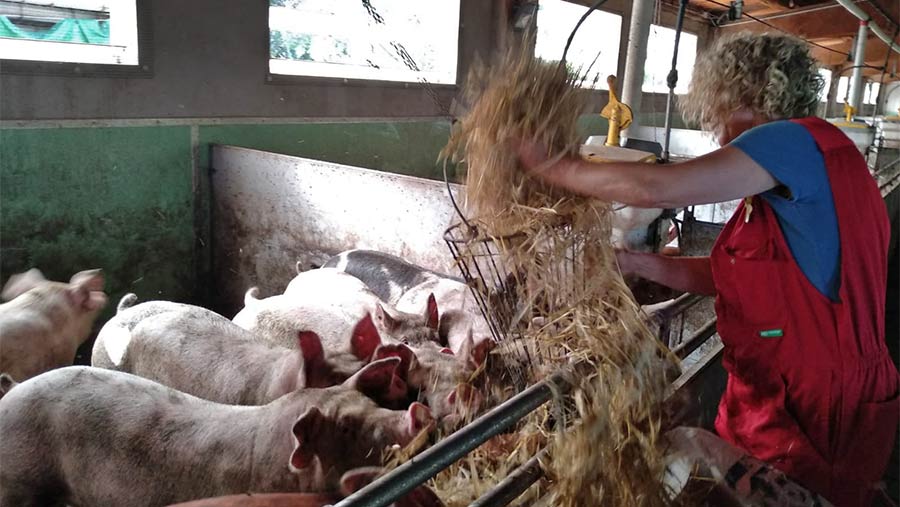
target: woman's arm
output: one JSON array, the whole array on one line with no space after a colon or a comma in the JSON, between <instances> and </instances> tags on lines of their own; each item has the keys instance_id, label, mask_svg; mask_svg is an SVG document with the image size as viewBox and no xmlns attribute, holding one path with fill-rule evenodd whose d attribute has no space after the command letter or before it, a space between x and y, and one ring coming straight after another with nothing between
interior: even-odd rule
<instances>
[{"instance_id":1,"label":"woman's arm","mask_svg":"<svg viewBox=\"0 0 900 507\"><path fill-rule=\"evenodd\" d=\"M705 295L715 295L716 291L708 257L668 257L656 254L634 252L622 250L617 252L617 256L620 268L624 274L632 274L669 287L681 291Z\"/></svg>"},{"instance_id":2,"label":"woman's arm","mask_svg":"<svg viewBox=\"0 0 900 507\"><path fill-rule=\"evenodd\" d=\"M529 140L520 143L518 151L520 161L526 170L551 184L585 196L646 208L676 208L692 205L727 201L757 194L775 187L779 184L770 174L739 149L727 146L689 161L666 165L639 163L611 162L598 163L586 161L580 158L565 158L547 166L546 148Z\"/></svg>"}]
</instances>

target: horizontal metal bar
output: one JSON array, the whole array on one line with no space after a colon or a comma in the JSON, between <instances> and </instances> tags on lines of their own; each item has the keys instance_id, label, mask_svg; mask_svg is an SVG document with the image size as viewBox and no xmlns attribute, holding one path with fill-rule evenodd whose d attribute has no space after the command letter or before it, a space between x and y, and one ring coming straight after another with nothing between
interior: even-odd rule
<instances>
[{"instance_id":1,"label":"horizontal metal bar","mask_svg":"<svg viewBox=\"0 0 900 507\"><path fill-rule=\"evenodd\" d=\"M684 293L668 304L663 304L653 305L654 307L649 314L649 316L659 322L663 322L672 319L703 300L707 296L691 293Z\"/></svg>"},{"instance_id":2,"label":"horizontal metal bar","mask_svg":"<svg viewBox=\"0 0 900 507\"><path fill-rule=\"evenodd\" d=\"M384 507L397 500L497 434L508 428L537 408L552 398L554 391L562 392L568 389L569 383L565 381L565 372L557 372L549 378L530 387L503 403L405 463L337 503L334 507Z\"/></svg>"},{"instance_id":3,"label":"horizontal metal bar","mask_svg":"<svg viewBox=\"0 0 900 507\"><path fill-rule=\"evenodd\" d=\"M468 506L471 507L500 507L505 506L524 492L544 475L539 460L547 454L548 449L544 448L523 464L511 472L500 482L496 486Z\"/></svg>"},{"instance_id":4,"label":"horizontal metal bar","mask_svg":"<svg viewBox=\"0 0 900 507\"><path fill-rule=\"evenodd\" d=\"M717 320L712 318L703 325L699 330L686 340L671 350L679 358L683 359L689 355L700 346L704 342L716 332L716 326Z\"/></svg>"},{"instance_id":5,"label":"horizontal metal bar","mask_svg":"<svg viewBox=\"0 0 900 507\"><path fill-rule=\"evenodd\" d=\"M685 371L671 384L667 390L666 399L668 399L681 390L690 388L690 384L700 378L702 373L709 367L717 363L724 349L724 345L720 342L713 347L706 351L700 359L693 365Z\"/></svg>"}]
</instances>

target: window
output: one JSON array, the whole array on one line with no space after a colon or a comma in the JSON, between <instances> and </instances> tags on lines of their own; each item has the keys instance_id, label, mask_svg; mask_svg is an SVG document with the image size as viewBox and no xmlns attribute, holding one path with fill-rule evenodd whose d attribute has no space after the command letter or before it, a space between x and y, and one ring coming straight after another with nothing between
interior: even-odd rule
<instances>
[{"instance_id":1,"label":"window","mask_svg":"<svg viewBox=\"0 0 900 507\"><path fill-rule=\"evenodd\" d=\"M19 2L0 1L0 59L11 60L119 65L139 65L137 9L135 0L27 0Z\"/></svg>"},{"instance_id":2,"label":"window","mask_svg":"<svg viewBox=\"0 0 900 507\"><path fill-rule=\"evenodd\" d=\"M847 98L849 85L849 77L845 76L839 77L837 92L836 103L844 103Z\"/></svg>"},{"instance_id":3,"label":"window","mask_svg":"<svg viewBox=\"0 0 900 507\"><path fill-rule=\"evenodd\" d=\"M863 84L863 104L869 104L871 105L876 103L880 87L880 83L869 82ZM850 77L848 76L842 76L839 80L838 84L837 99L836 98L837 103L844 103L850 90L848 90Z\"/></svg>"},{"instance_id":4,"label":"window","mask_svg":"<svg viewBox=\"0 0 900 507\"><path fill-rule=\"evenodd\" d=\"M410 82L418 81L439 84L456 84L460 0L418 0L414 2L403 0L336 1L332 0L269 0L269 39L270 51L269 70L271 74Z\"/></svg>"},{"instance_id":5,"label":"window","mask_svg":"<svg viewBox=\"0 0 900 507\"><path fill-rule=\"evenodd\" d=\"M829 69L821 68L818 71L823 80L824 85L818 96L821 103L827 101L828 94L830 90L832 73Z\"/></svg>"},{"instance_id":6,"label":"window","mask_svg":"<svg viewBox=\"0 0 900 507\"><path fill-rule=\"evenodd\" d=\"M587 74L586 85L599 89L607 89L606 76L617 73L622 17L617 15L603 11L595 10L586 19L577 32L568 51L567 60L572 69ZM537 33L535 49L535 56L542 59L558 61L562 56L568 37L588 7L561 0L540 0L537 18Z\"/></svg>"},{"instance_id":7,"label":"window","mask_svg":"<svg viewBox=\"0 0 900 507\"><path fill-rule=\"evenodd\" d=\"M661 93L668 93L668 86L666 80L671 67L675 37L675 30L655 25L651 25L648 42L647 53L644 68L644 79L642 87L642 92ZM686 94L696 58L697 46L697 36L683 31L679 41L677 66L678 74L678 81L675 88L675 94Z\"/></svg>"},{"instance_id":8,"label":"window","mask_svg":"<svg viewBox=\"0 0 900 507\"><path fill-rule=\"evenodd\" d=\"M864 92L864 96L863 103L872 105L876 104L880 88L880 83L870 82L865 85Z\"/></svg>"}]
</instances>

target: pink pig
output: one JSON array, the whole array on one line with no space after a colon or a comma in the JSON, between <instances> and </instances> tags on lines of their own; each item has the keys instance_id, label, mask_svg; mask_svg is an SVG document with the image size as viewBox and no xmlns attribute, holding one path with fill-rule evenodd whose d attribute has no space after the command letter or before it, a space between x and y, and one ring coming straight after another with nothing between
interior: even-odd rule
<instances>
[{"instance_id":1,"label":"pink pig","mask_svg":"<svg viewBox=\"0 0 900 507\"><path fill-rule=\"evenodd\" d=\"M90 336L94 321L108 300L103 291L104 279L100 269L79 272L73 276L68 284L46 280L38 269L32 269L24 273L12 276L2 291L2 298L8 302L0 305L0 371L10 376L12 380L20 382L51 369L72 364L78 347Z\"/></svg>"},{"instance_id":2,"label":"pink pig","mask_svg":"<svg viewBox=\"0 0 900 507\"><path fill-rule=\"evenodd\" d=\"M359 369L356 361L351 365L336 365L327 360L318 334L303 329L295 333L294 347L288 348L258 342L251 333L210 310L190 305L158 301L144 303L130 308L123 308L133 297L127 294L119 305L119 313L104 326L95 342L91 365L138 375L184 392L215 402L242 405L261 405L297 389L308 387L327 387L341 383ZM397 365L383 365L392 379L384 393L367 385L358 386L360 390L386 405L393 405L406 398L406 383L393 373Z\"/></svg>"},{"instance_id":3,"label":"pink pig","mask_svg":"<svg viewBox=\"0 0 900 507\"><path fill-rule=\"evenodd\" d=\"M434 424L426 407L417 403L402 412L379 408L372 400L345 385L321 389L300 389L262 406L230 406L203 400L133 375L98 368L70 367L54 370L24 382L0 401L0 507L33 507L64 504L103 507L134 505L153 507L208 497L251 492L312 492L337 490L342 473L361 466L379 465L384 448L406 444Z\"/></svg>"}]
</instances>

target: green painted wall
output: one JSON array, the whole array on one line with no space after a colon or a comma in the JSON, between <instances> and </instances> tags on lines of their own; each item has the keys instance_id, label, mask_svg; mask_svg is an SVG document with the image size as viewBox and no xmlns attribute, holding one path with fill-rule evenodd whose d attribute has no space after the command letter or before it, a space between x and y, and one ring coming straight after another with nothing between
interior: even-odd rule
<instances>
[{"instance_id":1,"label":"green painted wall","mask_svg":"<svg viewBox=\"0 0 900 507\"><path fill-rule=\"evenodd\" d=\"M111 303L100 321L113 314L114 303L126 292L135 292L143 299L205 302L214 288L208 274L210 258L208 181L198 177L201 186L195 198L193 186L194 166L192 159L191 126L125 127L0 128L0 283L12 274L37 266L51 279L66 280L78 270L99 267L105 270ZM206 176L210 143L230 144L437 179L442 174L435 158L449 135L449 121L423 121L419 122L376 122L232 125L198 125L197 174Z\"/></svg>"},{"instance_id":2,"label":"green painted wall","mask_svg":"<svg viewBox=\"0 0 900 507\"><path fill-rule=\"evenodd\" d=\"M0 129L0 278L5 281L10 274L38 266L50 279L65 280L79 270L99 267L105 270L107 291L113 302L106 310L109 315L120 296L129 291L138 292L142 297L189 300L194 290L191 264L193 228L189 218L192 211L190 144L189 128L184 127L128 128Z\"/></svg>"},{"instance_id":3,"label":"green painted wall","mask_svg":"<svg viewBox=\"0 0 900 507\"><path fill-rule=\"evenodd\" d=\"M242 125L200 126L201 167L208 167L208 150L204 148L211 144L228 144L305 157L428 178L438 178L441 172L436 164L437 154L446 142L450 131L449 121L424 121L420 122L374 122Z\"/></svg>"},{"instance_id":4,"label":"green painted wall","mask_svg":"<svg viewBox=\"0 0 900 507\"><path fill-rule=\"evenodd\" d=\"M37 266L53 279L65 280L78 270L99 267L105 269L111 302L105 316L111 315L116 301L126 292L135 292L143 299L156 298L204 303L214 288L208 274L213 253L209 248L209 194L208 189L209 145L228 144L441 180L441 166L435 162L450 133L450 123L444 120L276 124L198 125L197 168L200 187L194 194L191 125L141 127L108 127L0 128L0 282L13 273ZM578 124L585 135L606 134L607 122L598 115L585 115Z\"/></svg>"}]
</instances>

